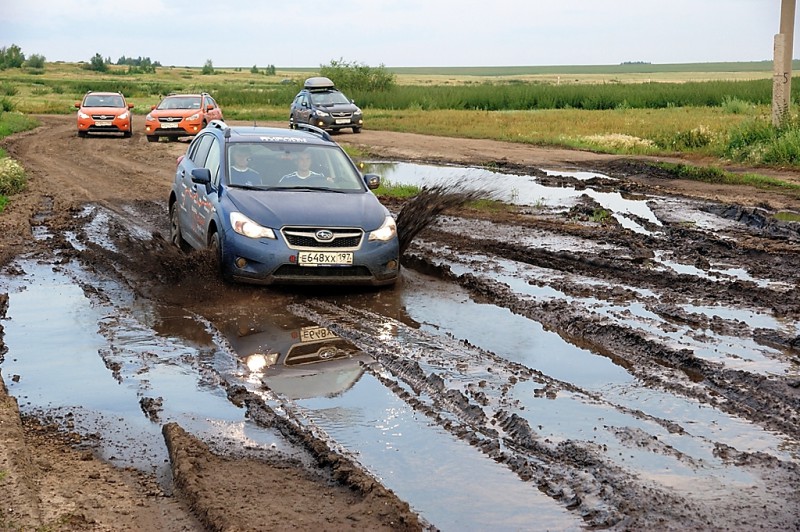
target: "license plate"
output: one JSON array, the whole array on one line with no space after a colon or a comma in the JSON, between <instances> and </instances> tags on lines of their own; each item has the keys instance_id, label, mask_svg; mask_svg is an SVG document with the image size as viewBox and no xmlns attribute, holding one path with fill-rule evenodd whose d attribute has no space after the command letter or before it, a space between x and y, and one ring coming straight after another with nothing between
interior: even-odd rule
<instances>
[{"instance_id":1,"label":"license plate","mask_svg":"<svg viewBox=\"0 0 800 532\"><path fill-rule=\"evenodd\" d=\"M179 124L177 123L161 123L160 126L163 129L179 128Z\"/></svg>"},{"instance_id":2,"label":"license plate","mask_svg":"<svg viewBox=\"0 0 800 532\"><path fill-rule=\"evenodd\" d=\"M304 266L330 266L351 265L353 262L353 252L298 252L298 264Z\"/></svg>"},{"instance_id":3,"label":"license plate","mask_svg":"<svg viewBox=\"0 0 800 532\"><path fill-rule=\"evenodd\" d=\"M112 125L112 121L110 120L96 120L95 123L96 126L110 126Z\"/></svg>"},{"instance_id":4,"label":"license plate","mask_svg":"<svg viewBox=\"0 0 800 532\"><path fill-rule=\"evenodd\" d=\"M335 122L337 124L345 124L350 123L351 120L349 119L336 119Z\"/></svg>"},{"instance_id":5,"label":"license plate","mask_svg":"<svg viewBox=\"0 0 800 532\"><path fill-rule=\"evenodd\" d=\"M300 329L300 342L308 342L329 339L334 338L338 338L338 336L328 329L323 327L305 327Z\"/></svg>"}]
</instances>

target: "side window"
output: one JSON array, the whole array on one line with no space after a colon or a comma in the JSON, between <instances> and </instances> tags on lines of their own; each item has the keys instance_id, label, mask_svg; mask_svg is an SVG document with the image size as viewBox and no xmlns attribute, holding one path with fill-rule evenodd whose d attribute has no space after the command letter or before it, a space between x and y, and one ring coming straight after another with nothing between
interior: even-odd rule
<instances>
[{"instance_id":1,"label":"side window","mask_svg":"<svg viewBox=\"0 0 800 532\"><path fill-rule=\"evenodd\" d=\"M210 134L198 136L195 142L198 143L193 154L190 150L189 156L197 167L201 167L206 166L206 160L208 156L210 148L214 140L214 136Z\"/></svg>"},{"instance_id":2,"label":"side window","mask_svg":"<svg viewBox=\"0 0 800 532\"><path fill-rule=\"evenodd\" d=\"M220 155L220 145L217 139L211 135L205 135L211 139L209 154L203 166L210 170L212 182L215 186L219 184Z\"/></svg>"}]
</instances>

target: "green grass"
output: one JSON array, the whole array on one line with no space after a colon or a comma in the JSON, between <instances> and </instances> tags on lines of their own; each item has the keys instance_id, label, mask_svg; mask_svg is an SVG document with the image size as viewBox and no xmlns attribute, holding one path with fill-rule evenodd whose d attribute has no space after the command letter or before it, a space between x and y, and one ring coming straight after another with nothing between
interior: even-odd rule
<instances>
[{"instance_id":1,"label":"green grass","mask_svg":"<svg viewBox=\"0 0 800 532\"><path fill-rule=\"evenodd\" d=\"M0 149L0 213L2 213L9 201L9 196L19 192L24 189L26 182L26 178L23 170L16 161L9 159L5 150ZM38 125L38 121L24 114L12 112L0 112L0 139L16 132L32 129Z\"/></svg>"},{"instance_id":2,"label":"green grass","mask_svg":"<svg viewBox=\"0 0 800 532\"><path fill-rule=\"evenodd\" d=\"M417 195L420 191L420 187L413 185L394 184L389 180L383 179L380 186L373 192L378 196L399 199L407 199Z\"/></svg>"},{"instance_id":3,"label":"green grass","mask_svg":"<svg viewBox=\"0 0 800 532\"><path fill-rule=\"evenodd\" d=\"M749 186L761 189L776 190L789 193L800 198L800 184L788 182L775 178L753 173L741 173L729 172L713 166L701 167L683 164L663 163L653 163L653 166L665 170L679 178L711 183L717 183L731 185Z\"/></svg>"}]
</instances>

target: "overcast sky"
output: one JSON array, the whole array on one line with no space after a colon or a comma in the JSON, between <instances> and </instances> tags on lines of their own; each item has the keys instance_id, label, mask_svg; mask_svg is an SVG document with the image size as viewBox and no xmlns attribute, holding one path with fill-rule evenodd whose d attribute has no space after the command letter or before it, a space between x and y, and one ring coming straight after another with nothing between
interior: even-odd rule
<instances>
[{"instance_id":1,"label":"overcast sky","mask_svg":"<svg viewBox=\"0 0 800 532\"><path fill-rule=\"evenodd\" d=\"M376 66L493 66L604 65L632 61L678 63L772 60L774 34L779 32L781 0L327 0L283 1L139 0L131 3L115 0L0 0L0 48L18 44L25 55L40 54L48 61L88 61L97 53L115 62L121 57L147 57L166 66L201 66L210 59L215 67L239 66L316 67L336 59Z\"/></svg>"}]
</instances>

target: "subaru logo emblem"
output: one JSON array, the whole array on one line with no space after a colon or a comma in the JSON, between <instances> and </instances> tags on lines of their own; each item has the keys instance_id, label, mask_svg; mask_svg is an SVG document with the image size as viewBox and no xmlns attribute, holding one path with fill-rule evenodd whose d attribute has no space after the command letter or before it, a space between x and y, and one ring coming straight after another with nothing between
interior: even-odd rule
<instances>
[{"instance_id":1,"label":"subaru logo emblem","mask_svg":"<svg viewBox=\"0 0 800 532\"><path fill-rule=\"evenodd\" d=\"M329 241L333 239L333 232L329 230L318 230L315 234L316 239L320 241Z\"/></svg>"},{"instance_id":2,"label":"subaru logo emblem","mask_svg":"<svg viewBox=\"0 0 800 532\"><path fill-rule=\"evenodd\" d=\"M319 358L323 360L327 360L335 357L337 353L337 349L334 347L323 347L317 353Z\"/></svg>"}]
</instances>

